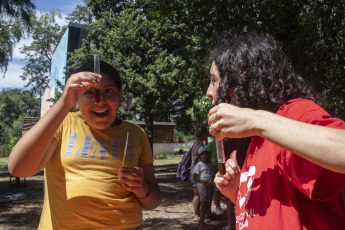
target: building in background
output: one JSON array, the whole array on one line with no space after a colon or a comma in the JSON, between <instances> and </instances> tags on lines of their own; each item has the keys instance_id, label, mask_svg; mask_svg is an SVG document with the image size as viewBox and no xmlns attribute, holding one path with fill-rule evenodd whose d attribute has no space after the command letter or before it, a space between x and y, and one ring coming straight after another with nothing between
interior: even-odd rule
<instances>
[{"instance_id":1,"label":"building in background","mask_svg":"<svg viewBox=\"0 0 345 230\"><path fill-rule=\"evenodd\" d=\"M84 39L88 38L87 37L88 30L93 28L90 26L73 23L69 23L63 35L52 56L51 69L50 79L48 87L45 90L42 97L41 106L41 117L47 112L52 105L52 102L47 101L48 99L53 98L57 89L57 81L61 82L63 86L66 80L65 73L65 68L67 64L68 56L68 52L72 52L76 49L80 48Z\"/></svg>"}]
</instances>

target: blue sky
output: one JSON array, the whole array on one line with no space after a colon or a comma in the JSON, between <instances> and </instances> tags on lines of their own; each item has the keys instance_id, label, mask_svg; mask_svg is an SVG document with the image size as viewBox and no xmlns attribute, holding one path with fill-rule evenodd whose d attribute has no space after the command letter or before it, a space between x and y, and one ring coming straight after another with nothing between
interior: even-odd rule
<instances>
[{"instance_id":1,"label":"blue sky","mask_svg":"<svg viewBox=\"0 0 345 230\"><path fill-rule=\"evenodd\" d=\"M6 73L4 78L0 77L0 89L5 88L22 88L26 83L19 77L22 73L22 68L25 64L24 55L20 54L19 48L23 46L23 44L30 44L30 39L26 39L17 44L13 53L12 62L9 63L8 69ZM64 17L75 9L76 5L82 5L84 1L80 0L35 0L34 3L36 6L36 10L49 12L53 9L56 9L60 11ZM59 19L58 23L62 26L68 23L63 19Z\"/></svg>"}]
</instances>

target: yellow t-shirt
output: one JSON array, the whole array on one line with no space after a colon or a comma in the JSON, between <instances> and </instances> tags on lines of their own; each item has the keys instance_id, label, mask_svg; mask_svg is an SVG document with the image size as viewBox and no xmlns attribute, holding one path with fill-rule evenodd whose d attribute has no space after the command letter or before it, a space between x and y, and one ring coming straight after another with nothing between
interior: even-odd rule
<instances>
[{"instance_id":1,"label":"yellow t-shirt","mask_svg":"<svg viewBox=\"0 0 345 230\"><path fill-rule=\"evenodd\" d=\"M58 148L52 158L45 167L45 190L44 203L39 228L43 230L52 229L123 229L136 227L142 224L142 209L140 204L133 194L124 189L118 177L118 172L122 163L127 133L129 132L128 142L124 166L133 167L143 164L148 164L153 162L151 147L143 130L137 125L124 121L120 125L101 130L97 130L87 125L79 111L75 113L69 113L56 133L55 137L59 144Z\"/></svg>"}]
</instances>

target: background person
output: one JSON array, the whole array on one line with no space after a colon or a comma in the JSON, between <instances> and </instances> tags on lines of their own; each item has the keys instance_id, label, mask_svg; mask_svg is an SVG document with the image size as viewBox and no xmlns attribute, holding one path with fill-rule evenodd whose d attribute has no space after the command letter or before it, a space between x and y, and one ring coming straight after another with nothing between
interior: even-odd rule
<instances>
[{"instance_id":1,"label":"background person","mask_svg":"<svg viewBox=\"0 0 345 230\"><path fill-rule=\"evenodd\" d=\"M197 182L197 189L199 194L200 200L200 213L199 228L200 230L205 229L210 229L210 227L205 223L206 215L210 209L213 193L213 181L214 175L211 162L211 157L210 153L207 148L202 146L198 149L199 157L199 161L195 167L193 176L193 180Z\"/></svg>"},{"instance_id":2,"label":"background person","mask_svg":"<svg viewBox=\"0 0 345 230\"><path fill-rule=\"evenodd\" d=\"M212 140L206 147L210 153L211 155L211 162L214 174L216 174L218 171L218 164L217 157L216 144L214 140ZM224 214L224 212L221 207L220 202L221 198L221 194L217 187L214 184L213 197L213 202L216 208L215 209L215 214L219 216Z\"/></svg>"},{"instance_id":3,"label":"background person","mask_svg":"<svg viewBox=\"0 0 345 230\"><path fill-rule=\"evenodd\" d=\"M196 139L193 145L191 153L192 157L192 163L190 173L189 180L193 187L193 201L192 199L194 214L194 219L192 219L196 222L199 222L200 216L200 200L197 188L197 182L193 180L194 169L199 160L199 156L198 149L203 146L204 148L204 142L208 140L207 139L208 134L207 129L203 126L199 124L198 123L195 127L195 133Z\"/></svg>"}]
</instances>

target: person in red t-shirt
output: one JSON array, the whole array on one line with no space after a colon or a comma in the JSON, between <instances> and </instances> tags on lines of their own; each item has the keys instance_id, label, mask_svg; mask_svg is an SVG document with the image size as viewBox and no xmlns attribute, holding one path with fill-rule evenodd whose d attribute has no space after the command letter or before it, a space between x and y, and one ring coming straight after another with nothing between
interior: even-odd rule
<instances>
[{"instance_id":1,"label":"person in red t-shirt","mask_svg":"<svg viewBox=\"0 0 345 230\"><path fill-rule=\"evenodd\" d=\"M211 81L206 94L215 106L209 112L210 135L216 135L217 141L226 137L234 138L251 137L251 142L241 172L236 161L236 154L232 154L226 165L226 175L216 175L215 183L221 192L236 204L236 229L342 229L345 222L345 211L343 191L345 187L345 175L337 172L345 172L343 156L345 123L341 120L332 117L323 109L325 102L295 71L278 43L271 37L253 34L235 36L218 44L211 52L209 60Z\"/></svg>"}]
</instances>

